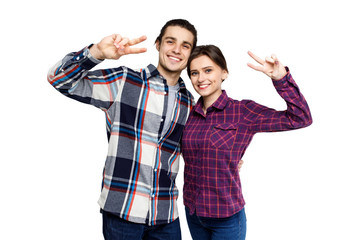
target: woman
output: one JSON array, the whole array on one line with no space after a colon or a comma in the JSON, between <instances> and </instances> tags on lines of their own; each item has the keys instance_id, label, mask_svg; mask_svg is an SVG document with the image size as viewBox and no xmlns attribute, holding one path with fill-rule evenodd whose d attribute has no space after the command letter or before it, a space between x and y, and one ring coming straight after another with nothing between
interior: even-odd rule
<instances>
[{"instance_id":1,"label":"woman","mask_svg":"<svg viewBox=\"0 0 360 240\"><path fill-rule=\"evenodd\" d=\"M221 89L221 84L227 77L228 71L225 59L220 49L212 45L198 46L189 58L187 71L196 92L201 96L191 112L183 133L182 144L182 153L185 161L184 184L184 201L189 228L193 239L245 239L246 231L246 218L244 210L244 199L242 194L238 168L238 164L255 133L260 132L270 132L290 130L305 127L311 124L312 120L309 108L287 68L282 65L274 55L263 60L249 51L249 55L261 65L247 64L251 68L264 73L271 78L276 89L280 95L287 103L287 111L276 111L249 100L238 101L228 97L225 91Z\"/></svg>"}]
</instances>

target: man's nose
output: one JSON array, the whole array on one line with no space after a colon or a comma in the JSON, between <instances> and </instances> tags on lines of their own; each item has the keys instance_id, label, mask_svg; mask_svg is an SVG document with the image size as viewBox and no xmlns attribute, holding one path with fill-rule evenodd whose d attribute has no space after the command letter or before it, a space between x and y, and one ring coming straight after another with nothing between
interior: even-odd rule
<instances>
[{"instance_id":1,"label":"man's nose","mask_svg":"<svg viewBox=\"0 0 360 240\"><path fill-rule=\"evenodd\" d=\"M181 45L179 44L175 44L173 49L174 53L175 53L179 54L181 49Z\"/></svg>"}]
</instances>

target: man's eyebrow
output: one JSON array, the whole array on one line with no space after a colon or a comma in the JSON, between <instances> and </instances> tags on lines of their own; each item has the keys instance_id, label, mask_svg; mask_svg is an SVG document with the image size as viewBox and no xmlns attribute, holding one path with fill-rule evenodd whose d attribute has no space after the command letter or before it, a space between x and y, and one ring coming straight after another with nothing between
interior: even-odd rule
<instances>
[{"instance_id":1,"label":"man's eyebrow","mask_svg":"<svg viewBox=\"0 0 360 240\"><path fill-rule=\"evenodd\" d=\"M176 41L178 40L174 37L168 36L164 38L166 39L164 40L169 39L173 40ZM187 44L191 46L192 48L192 43L191 43L187 41L183 41L183 44Z\"/></svg>"},{"instance_id":2,"label":"man's eyebrow","mask_svg":"<svg viewBox=\"0 0 360 240\"><path fill-rule=\"evenodd\" d=\"M165 39L177 40L176 39L176 38L169 36L165 37Z\"/></svg>"}]
</instances>

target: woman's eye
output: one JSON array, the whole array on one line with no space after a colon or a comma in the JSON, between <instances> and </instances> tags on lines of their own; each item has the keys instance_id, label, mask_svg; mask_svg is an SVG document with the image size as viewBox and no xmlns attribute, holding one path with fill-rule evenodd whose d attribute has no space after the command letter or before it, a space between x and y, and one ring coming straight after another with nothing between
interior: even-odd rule
<instances>
[{"instance_id":1,"label":"woman's eye","mask_svg":"<svg viewBox=\"0 0 360 240\"><path fill-rule=\"evenodd\" d=\"M197 72L191 72L191 76L196 76L197 74Z\"/></svg>"},{"instance_id":2,"label":"woman's eye","mask_svg":"<svg viewBox=\"0 0 360 240\"><path fill-rule=\"evenodd\" d=\"M211 69L206 69L205 72L207 73L209 73L213 70Z\"/></svg>"}]
</instances>

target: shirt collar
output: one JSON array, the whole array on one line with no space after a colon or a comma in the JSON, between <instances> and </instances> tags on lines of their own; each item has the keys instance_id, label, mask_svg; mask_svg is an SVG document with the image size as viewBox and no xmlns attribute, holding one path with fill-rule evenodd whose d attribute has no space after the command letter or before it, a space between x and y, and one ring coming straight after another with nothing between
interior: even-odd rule
<instances>
[{"instance_id":1,"label":"shirt collar","mask_svg":"<svg viewBox=\"0 0 360 240\"><path fill-rule=\"evenodd\" d=\"M148 79L152 77L154 77L158 75L160 75L160 74L155 66L151 64L150 64L144 69L146 72L146 78Z\"/></svg>"},{"instance_id":2,"label":"shirt collar","mask_svg":"<svg viewBox=\"0 0 360 240\"><path fill-rule=\"evenodd\" d=\"M150 64L145 68L146 74L146 78L148 79L152 77L159 76L160 76L160 74L156 67L152 64ZM186 85L181 77L180 76L178 80L179 86L179 91L185 93L187 93ZM164 83L166 83L166 81L163 77Z\"/></svg>"},{"instance_id":3,"label":"shirt collar","mask_svg":"<svg viewBox=\"0 0 360 240\"><path fill-rule=\"evenodd\" d=\"M222 94L219 97L212 105L212 107L216 108L220 110L223 110L226 106L228 101L228 97L225 90L222 90Z\"/></svg>"},{"instance_id":4,"label":"shirt collar","mask_svg":"<svg viewBox=\"0 0 360 240\"><path fill-rule=\"evenodd\" d=\"M229 99L225 90L222 90L222 93L218 98L209 108L215 108L219 110L223 110L226 106ZM201 96L197 103L194 110L198 113L201 114L203 114L203 110L202 109L203 105L203 101Z\"/></svg>"}]
</instances>

